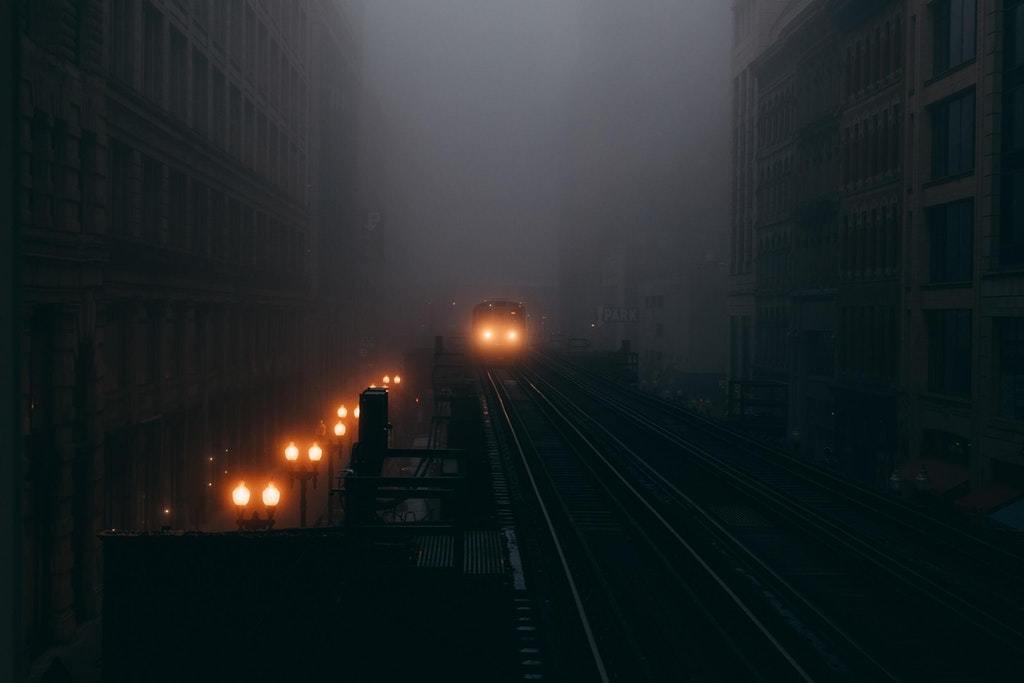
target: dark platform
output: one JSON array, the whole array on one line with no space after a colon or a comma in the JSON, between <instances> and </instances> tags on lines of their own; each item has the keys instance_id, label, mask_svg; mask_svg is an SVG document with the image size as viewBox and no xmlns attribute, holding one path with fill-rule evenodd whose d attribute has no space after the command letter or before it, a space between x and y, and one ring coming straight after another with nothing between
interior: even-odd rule
<instances>
[{"instance_id":1,"label":"dark platform","mask_svg":"<svg viewBox=\"0 0 1024 683\"><path fill-rule=\"evenodd\" d=\"M449 527L409 529L372 529L353 534L339 529L287 530L264 533L185 534L111 534L103 537L105 563L104 678L109 681L202 680L310 680L314 677L347 681L416 680L505 680L514 678L513 605L500 539L494 531L453 532Z\"/></svg>"}]
</instances>

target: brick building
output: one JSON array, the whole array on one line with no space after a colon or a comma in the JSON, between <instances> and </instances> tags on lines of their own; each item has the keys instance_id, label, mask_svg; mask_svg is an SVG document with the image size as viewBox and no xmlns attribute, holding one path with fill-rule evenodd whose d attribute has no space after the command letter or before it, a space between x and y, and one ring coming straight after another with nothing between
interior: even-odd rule
<instances>
[{"instance_id":1,"label":"brick building","mask_svg":"<svg viewBox=\"0 0 1024 683\"><path fill-rule=\"evenodd\" d=\"M356 200L352 185L358 69L347 18L338 4L324 1L24 0L18 3L19 60L17 133L21 287L20 323L22 415L23 625L28 659L52 643L66 640L99 611L98 531L107 528L194 528L212 524L223 508L227 482L245 472L269 470L280 438L309 431L321 397L341 382L338 349L344 347L342 302L330 293L337 282L323 251L342 242Z\"/></svg>"},{"instance_id":2,"label":"brick building","mask_svg":"<svg viewBox=\"0 0 1024 683\"><path fill-rule=\"evenodd\" d=\"M1021 261L1021 156L1017 139L1024 139L1024 75L1017 36L1024 25L1024 10L1018 0L738 0L734 5L734 190L730 306L731 381L759 386L762 401L775 382L780 430L808 457L821 460L862 481L880 485L894 469L912 477L924 466L935 489L985 509L1024 490L1024 383Z\"/></svg>"}]
</instances>

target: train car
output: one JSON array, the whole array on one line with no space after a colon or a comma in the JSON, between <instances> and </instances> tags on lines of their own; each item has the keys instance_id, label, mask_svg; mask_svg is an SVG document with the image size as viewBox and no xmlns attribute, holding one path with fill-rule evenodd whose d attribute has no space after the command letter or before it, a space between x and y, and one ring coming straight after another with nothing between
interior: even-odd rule
<instances>
[{"instance_id":1,"label":"train car","mask_svg":"<svg viewBox=\"0 0 1024 683\"><path fill-rule=\"evenodd\" d=\"M481 358L494 359L514 360L521 356L526 347L528 340L527 311L524 303L505 300L485 300L473 308L471 337L475 354Z\"/></svg>"}]
</instances>

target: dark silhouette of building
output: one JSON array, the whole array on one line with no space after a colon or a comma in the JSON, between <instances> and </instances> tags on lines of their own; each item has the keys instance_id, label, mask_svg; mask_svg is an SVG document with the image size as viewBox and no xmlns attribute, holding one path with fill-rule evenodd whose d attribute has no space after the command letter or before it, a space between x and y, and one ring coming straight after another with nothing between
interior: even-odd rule
<instances>
[{"instance_id":1,"label":"dark silhouette of building","mask_svg":"<svg viewBox=\"0 0 1024 683\"><path fill-rule=\"evenodd\" d=\"M860 480L881 485L894 470L906 477L929 471L930 487L954 497L970 492L966 504L984 509L1024 489L1024 412L1015 408L1021 396L1021 306L1018 250L1020 159L1017 130L1024 128L1018 37L1024 16L1017 0L871 0L739 0L734 3L734 192L730 308L730 379L776 397L779 428L805 456L825 462Z\"/></svg>"},{"instance_id":2,"label":"dark silhouette of building","mask_svg":"<svg viewBox=\"0 0 1024 683\"><path fill-rule=\"evenodd\" d=\"M349 22L338 4L320 0L288 2L149 0L36 0L20 2L17 142L21 280L20 343L23 599L24 642L30 659L52 643L73 639L78 625L98 615L100 563L96 534L103 529L193 528L212 523L229 495L223 485L244 473L269 469L287 433L308 433L334 383L341 383L343 301L329 292L344 254L322 255L343 241L353 210L353 144L358 81Z\"/></svg>"}]
</instances>

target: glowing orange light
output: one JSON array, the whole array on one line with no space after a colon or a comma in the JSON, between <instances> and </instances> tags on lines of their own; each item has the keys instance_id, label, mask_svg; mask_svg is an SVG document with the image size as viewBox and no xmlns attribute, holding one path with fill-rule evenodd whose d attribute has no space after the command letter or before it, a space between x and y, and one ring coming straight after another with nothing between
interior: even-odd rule
<instances>
[{"instance_id":1,"label":"glowing orange light","mask_svg":"<svg viewBox=\"0 0 1024 683\"><path fill-rule=\"evenodd\" d=\"M318 462L321 460L323 452L321 448L317 443L313 443L309 448L307 452L308 457L311 462Z\"/></svg>"},{"instance_id":2,"label":"glowing orange light","mask_svg":"<svg viewBox=\"0 0 1024 683\"><path fill-rule=\"evenodd\" d=\"M262 500L264 505L272 508L277 506L280 500L280 492L272 481L265 488L262 493Z\"/></svg>"},{"instance_id":3,"label":"glowing orange light","mask_svg":"<svg viewBox=\"0 0 1024 683\"><path fill-rule=\"evenodd\" d=\"M347 417L348 411L345 405L343 403L337 410L337 416L342 419Z\"/></svg>"},{"instance_id":4,"label":"glowing orange light","mask_svg":"<svg viewBox=\"0 0 1024 683\"><path fill-rule=\"evenodd\" d=\"M494 334L493 330L489 329L485 329L482 333L482 337L485 341L489 341L493 338Z\"/></svg>"},{"instance_id":5,"label":"glowing orange light","mask_svg":"<svg viewBox=\"0 0 1024 683\"><path fill-rule=\"evenodd\" d=\"M391 378L389 375L385 375L382 380L383 384L387 385L391 383Z\"/></svg>"},{"instance_id":6,"label":"glowing orange light","mask_svg":"<svg viewBox=\"0 0 1024 683\"><path fill-rule=\"evenodd\" d=\"M340 421L334 425L334 434L339 437L344 436L347 430L346 425Z\"/></svg>"},{"instance_id":7,"label":"glowing orange light","mask_svg":"<svg viewBox=\"0 0 1024 683\"><path fill-rule=\"evenodd\" d=\"M518 338L518 332L515 330L509 330L507 333L507 339L510 341L516 341Z\"/></svg>"},{"instance_id":8,"label":"glowing orange light","mask_svg":"<svg viewBox=\"0 0 1024 683\"><path fill-rule=\"evenodd\" d=\"M251 495L250 491L246 486L244 482L240 482L238 486L232 491L232 499L234 504L239 507L243 507L248 505Z\"/></svg>"},{"instance_id":9,"label":"glowing orange light","mask_svg":"<svg viewBox=\"0 0 1024 683\"><path fill-rule=\"evenodd\" d=\"M354 410L353 414L356 419L359 419L360 415L360 407L357 406Z\"/></svg>"},{"instance_id":10,"label":"glowing orange light","mask_svg":"<svg viewBox=\"0 0 1024 683\"><path fill-rule=\"evenodd\" d=\"M374 389L376 388L376 384L370 384L369 388Z\"/></svg>"},{"instance_id":11,"label":"glowing orange light","mask_svg":"<svg viewBox=\"0 0 1024 683\"><path fill-rule=\"evenodd\" d=\"M285 451L285 456L287 461L293 462L298 461L299 451L297 447L294 442L290 442Z\"/></svg>"},{"instance_id":12,"label":"glowing orange light","mask_svg":"<svg viewBox=\"0 0 1024 683\"><path fill-rule=\"evenodd\" d=\"M401 382L401 378L399 375L395 375L393 379L393 382L396 384L400 384Z\"/></svg>"}]
</instances>

